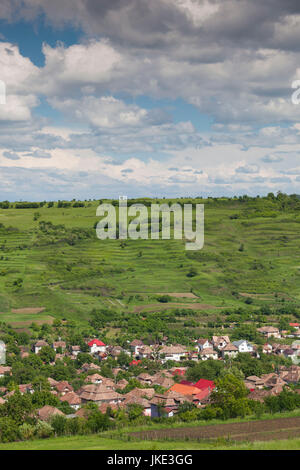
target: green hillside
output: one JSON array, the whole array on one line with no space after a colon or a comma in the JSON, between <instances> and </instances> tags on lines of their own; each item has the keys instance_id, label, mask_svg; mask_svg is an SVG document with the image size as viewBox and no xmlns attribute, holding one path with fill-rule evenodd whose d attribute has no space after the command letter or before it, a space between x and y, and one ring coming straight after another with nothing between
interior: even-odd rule
<instances>
[{"instance_id":1,"label":"green hillside","mask_svg":"<svg viewBox=\"0 0 300 470\"><path fill-rule=\"evenodd\" d=\"M160 200L155 202L203 203L205 207L205 247L199 251L186 251L184 240L98 240L94 227L97 221L96 212L99 201L84 201L84 207L75 207L71 204L39 204L38 208L18 208L16 203L0 210L0 319L17 327L28 325L33 321L38 323L51 322L53 318L67 319L86 324L92 310L102 308L139 315L143 312L153 312L167 309L182 308L196 312L196 320L213 317L225 309L238 309L246 304L253 309L265 305L285 308L288 314L300 305L300 202L297 196L289 196L279 193L276 197L270 194L267 198L199 199ZM30 311L12 312L12 309L21 309L44 307L43 313L34 313ZM167 303L158 302L158 294L173 294ZM193 293L190 297L174 294ZM189 278L191 267L195 271Z\"/></svg>"}]
</instances>

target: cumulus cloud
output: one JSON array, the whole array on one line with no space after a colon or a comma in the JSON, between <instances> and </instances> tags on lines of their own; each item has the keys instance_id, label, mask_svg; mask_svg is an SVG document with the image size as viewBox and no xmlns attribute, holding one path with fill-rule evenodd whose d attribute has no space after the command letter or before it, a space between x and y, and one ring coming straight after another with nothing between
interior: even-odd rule
<instances>
[{"instance_id":1,"label":"cumulus cloud","mask_svg":"<svg viewBox=\"0 0 300 470\"><path fill-rule=\"evenodd\" d=\"M291 103L291 82L300 77L300 8L297 0L242 0L115 0L69 0L45 2L41 0L3 0L0 5L0 17L12 23L19 20L33 22L44 15L46 23L56 27L74 27L82 32L80 43L67 46L62 44L50 45L45 42L42 49L46 65L38 67L27 57L23 56L16 44L0 41L0 78L7 84L7 104L0 107L0 137L1 163L7 172L2 184L7 184L7 174L16 181L32 169L34 176L45 171L44 187L51 189L60 178L64 191L74 188L72 181L83 179L87 191L99 174L108 184L120 186L134 182L138 192L144 188L167 188L174 195L177 188L188 188L198 193L200 184L204 191L264 191L278 187L296 189L300 138L300 107ZM173 116L172 103L179 98L195 110L213 119L211 130L203 132L196 127L197 117ZM61 117L62 125L38 114L38 107L44 102ZM137 99L145 96L154 101L151 106L136 104Z\"/></svg>"}]
</instances>

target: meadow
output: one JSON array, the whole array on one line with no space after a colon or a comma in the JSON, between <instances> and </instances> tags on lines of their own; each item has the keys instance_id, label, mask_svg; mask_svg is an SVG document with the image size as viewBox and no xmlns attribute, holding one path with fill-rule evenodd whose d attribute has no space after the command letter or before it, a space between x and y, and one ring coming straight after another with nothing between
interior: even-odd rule
<instances>
[{"instance_id":1,"label":"meadow","mask_svg":"<svg viewBox=\"0 0 300 470\"><path fill-rule=\"evenodd\" d=\"M92 309L103 308L135 314L169 308L190 308L197 312L198 320L212 318L223 308L235 309L245 305L245 301L250 298L253 307L267 303L273 305L300 305L299 281L300 277L300 213L298 205L283 207L278 200L261 199L245 201L237 199L225 200L197 200L181 202L200 202L205 204L205 238L204 249L197 251L185 251L185 240L100 240L96 238L95 225L100 219L95 216L99 201L85 201L85 207L47 207L17 209L13 203L9 209L0 209L0 315L0 319L16 327L27 326L32 322L51 322L53 318L72 320L85 325ZM13 313L11 309L45 307L41 314L27 314ZM164 293L172 294L171 303L164 305L158 302L157 296ZM182 297L182 293L194 293L192 297ZM188 275L191 269L195 271L192 277ZM177 202L164 200L159 202Z\"/></svg>"}]
</instances>

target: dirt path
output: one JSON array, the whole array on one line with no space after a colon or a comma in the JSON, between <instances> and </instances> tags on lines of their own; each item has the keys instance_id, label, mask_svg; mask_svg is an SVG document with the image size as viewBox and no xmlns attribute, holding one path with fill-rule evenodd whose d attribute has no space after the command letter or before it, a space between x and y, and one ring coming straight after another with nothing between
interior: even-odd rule
<instances>
[{"instance_id":1,"label":"dirt path","mask_svg":"<svg viewBox=\"0 0 300 470\"><path fill-rule=\"evenodd\" d=\"M161 303L157 304L157 303L142 305L134 307L134 312L137 313L147 310L163 310L177 308L187 309L198 310L219 309L225 307L219 307L212 305L208 304L196 303L179 303L170 302L166 303Z\"/></svg>"}]
</instances>

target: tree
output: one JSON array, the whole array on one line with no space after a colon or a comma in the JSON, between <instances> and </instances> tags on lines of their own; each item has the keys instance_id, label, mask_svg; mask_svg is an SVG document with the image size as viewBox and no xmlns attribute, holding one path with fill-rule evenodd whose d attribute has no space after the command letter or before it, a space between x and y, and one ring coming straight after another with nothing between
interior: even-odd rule
<instances>
[{"instance_id":1,"label":"tree","mask_svg":"<svg viewBox=\"0 0 300 470\"><path fill-rule=\"evenodd\" d=\"M0 441L5 443L6 442L16 441L19 436L18 427L16 423L10 417L6 417L4 418L0 418Z\"/></svg>"},{"instance_id":2,"label":"tree","mask_svg":"<svg viewBox=\"0 0 300 470\"><path fill-rule=\"evenodd\" d=\"M22 395L17 389L13 395L9 397L7 401L0 408L0 416L12 419L17 425L22 425L27 419L33 411L33 407L30 394L26 394Z\"/></svg>"},{"instance_id":3,"label":"tree","mask_svg":"<svg viewBox=\"0 0 300 470\"><path fill-rule=\"evenodd\" d=\"M143 415L144 408L141 405L134 403L128 405L128 416L130 421L132 421L138 418Z\"/></svg>"},{"instance_id":4,"label":"tree","mask_svg":"<svg viewBox=\"0 0 300 470\"><path fill-rule=\"evenodd\" d=\"M211 399L214 407L216 407L222 410L222 418L225 419L245 416L251 412L249 405L249 400L247 399L248 391L242 380L238 379L234 374L228 374L223 377L216 380L216 388L211 395Z\"/></svg>"},{"instance_id":5,"label":"tree","mask_svg":"<svg viewBox=\"0 0 300 470\"><path fill-rule=\"evenodd\" d=\"M39 352L38 355L44 363L49 363L54 362L56 354L54 349L49 346L43 346Z\"/></svg>"},{"instance_id":6,"label":"tree","mask_svg":"<svg viewBox=\"0 0 300 470\"><path fill-rule=\"evenodd\" d=\"M209 380L213 380L220 375L221 372L224 367L224 363L221 361L210 359L206 361L202 361L197 363L193 363L192 366L188 368L187 373L187 380L195 382L203 378Z\"/></svg>"}]
</instances>

